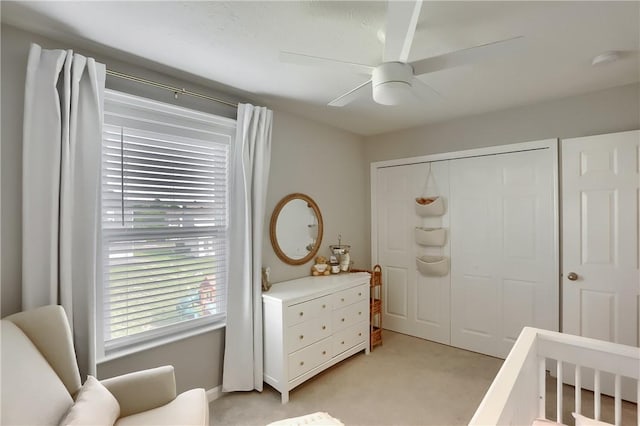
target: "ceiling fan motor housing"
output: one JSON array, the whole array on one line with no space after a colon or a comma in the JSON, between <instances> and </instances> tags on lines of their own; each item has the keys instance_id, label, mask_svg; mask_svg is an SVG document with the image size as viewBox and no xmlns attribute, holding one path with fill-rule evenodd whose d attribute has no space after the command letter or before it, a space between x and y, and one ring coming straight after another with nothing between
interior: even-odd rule
<instances>
[{"instance_id":1,"label":"ceiling fan motor housing","mask_svg":"<svg viewBox=\"0 0 640 426\"><path fill-rule=\"evenodd\" d=\"M373 97L375 102L385 105L396 105L402 102L410 91L412 86L413 72L411 65L400 62L385 62L378 66L374 69L372 75Z\"/></svg>"}]
</instances>

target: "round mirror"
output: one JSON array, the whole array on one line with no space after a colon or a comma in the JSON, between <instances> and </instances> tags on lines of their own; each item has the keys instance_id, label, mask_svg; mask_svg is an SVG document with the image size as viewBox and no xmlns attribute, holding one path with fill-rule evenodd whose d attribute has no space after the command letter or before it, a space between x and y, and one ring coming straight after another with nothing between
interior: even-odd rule
<instances>
[{"instance_id":1,"label":"round mirror","mask_svg":"<svg viewBox=\"0 0 640 426\"><path fill-rule=\"evenodd\" d=\"M272 215L270 225L270 236L273 248L278 257L287 264L296 265L304 264L314 258L320 246L323 230L323 223L320 211L316 203L309 196L299 193L294 193L283 198L276 206Z\"/></svg>"}]
</instances>

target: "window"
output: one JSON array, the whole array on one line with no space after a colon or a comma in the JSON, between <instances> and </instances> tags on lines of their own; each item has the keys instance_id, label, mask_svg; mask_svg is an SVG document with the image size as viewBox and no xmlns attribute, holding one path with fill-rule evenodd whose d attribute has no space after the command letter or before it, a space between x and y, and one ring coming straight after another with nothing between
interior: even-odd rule
<instances>
[{"instance_id":1,"label":"window","mask_svg":"<svg viewBox=\"0 0 640 426\"><path fill-rule=\"evenodd\" d=\"M102 158L102 284L98 294L98 327L99 356L108 354L157 339L205 328L225 320L227 279L229 155L236 121L107 90L105 94L105 105Z\"/></svg>"}]
</instances>

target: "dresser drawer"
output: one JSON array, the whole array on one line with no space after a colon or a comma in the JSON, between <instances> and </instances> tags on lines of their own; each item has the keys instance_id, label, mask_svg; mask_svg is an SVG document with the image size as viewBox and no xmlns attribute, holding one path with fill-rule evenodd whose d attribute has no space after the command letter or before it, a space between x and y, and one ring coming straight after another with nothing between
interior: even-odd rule
<instances>
[{"instance_id":1,"label":"dresser drawer","mask_svg":"<svg viewBox=\"0 0 640 426\"><path fill-rule=\"evenodd\" d=\"M286 333L287 337L287 353L291 353L296 351L315 342L331 335L332 333L332 325L331 316L328 312L324 314L310 319L306 321L289 327Z\"/></svg>"},{"instance_id":2,"label":"dresser drawer","mask_svg":"<svg viewBox=\"0 0 640 426\"><path fill-rule=\"evenodd\" d=\"M291 380L331 359L332 355L332 338L327 338L289 355L288 359L289 371L289 380Z\"/></svg>"},{"instance_id":3,"label":"dresser drawer","mask_svg":"<svg viewBox=\"0 0 640 426\"><path fill-rule=\"evenodd\" d=\"M334 332L348 327L361 321L369 319L369 300L361 300L361 301L333 312L332 319L333 328Z\"/></svg>"},{"instance_id":4,"label":"dresser drawer","mask_svg":"<svg viewBox=\"0 0 640 426\"><path fill-rule=\"evenodd\" d=\"M369 325L368 321L363 321L346 329L334 334L333 339L333 351L332 355L336 356L358 344L366 341L369 330Z\"/></svg>"},{"instance_id":5,"label":"dresser drawer","mask_svg":"<svg viewBox=\"0 0 640 426\"><path fill-rule=\"evenodd\" d=\"M287 307L285 315L285 326L291 326L302 322L331 310L331 295L325 296Z\"/></svg>"},{"instance_id":6,"label":"dresser drawer","mask_svg":"<svg viewBox=\"0 0 640 426\"><path fill-rule=\"evenodd\" d=\"M350 305L357 302L361 300L368 300L369 296L369 284L364 284L359 286L351 288L338 292L333 295L332 304L334 310Z\"/></svg>"}]
</instances>

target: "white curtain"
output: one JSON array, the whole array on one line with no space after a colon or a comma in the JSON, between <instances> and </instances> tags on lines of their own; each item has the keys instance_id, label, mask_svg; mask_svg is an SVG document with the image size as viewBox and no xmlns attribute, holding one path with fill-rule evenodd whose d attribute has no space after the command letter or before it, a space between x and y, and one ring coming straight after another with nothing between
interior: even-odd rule
<instances>
[{"instance_id":1,"label":"white curtain","mask_svg":"<svg viewBox=\"0 0 640 426\"><path fill-rule=\"evenodd\" d=\"M24 309L50 304L59 304L64 307L73 331L76 350L81 374L95 374L93 334L98 231L100 166L105 66L92 59L64 50L45 50L33 43L29 53L26 78L23 135L22 285L22 304Z\"/></svg>"},{"instance_id":2,"label":"white curtain","mask_svg":"<svg viewBox=\"0 0 640 426\"><path fill-rule=\"evenodd\" d=\"M270 161L272 120L272 112L264 107L257 107L247 104L240 104L238 108L237 131L232 157L232 171L230 205L230 260L228 282L227 317L222 390L226 392L235 391L262 390L263 380L262 305L261 296L261 271L262 241L265 211L266 195Z\"/></svg>"}]
</instances>

